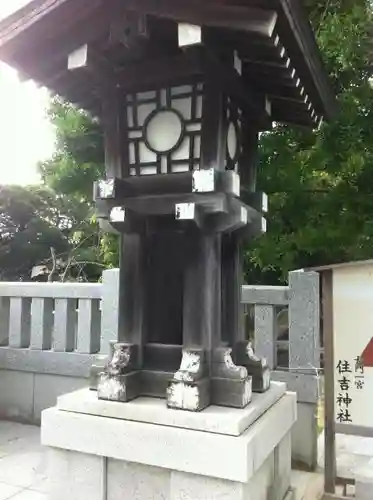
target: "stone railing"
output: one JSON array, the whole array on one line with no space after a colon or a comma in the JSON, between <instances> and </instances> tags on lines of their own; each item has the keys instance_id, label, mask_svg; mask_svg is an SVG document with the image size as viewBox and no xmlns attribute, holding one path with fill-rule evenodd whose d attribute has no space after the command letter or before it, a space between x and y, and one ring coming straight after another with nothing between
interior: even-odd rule
<instances>
[{"instance_id":1,"label":"stone railing","mask_svg":"<svg viewBox=\"0 0 373 500\"><path fill-rule=\"evenodd\" d=\"M104 271L101 284L20 283L0 283L0 417L38 423L42 409L55 405L56 396L86 386L90 367L98 356L108 354L109 341L117 338L119 323L119 273L116 269ZM298 420L293 437L293 457L313 467L316 463L317 426L316 421L318 395L319 339L320 324L319 313L319 278L317 273L296 271L289 274L289 287L244 286L242 290L242 304L252 314L254 338L257 353L267 359L273 371L273 379L287 382L289 389L298 392ZM276 319L280 308L288 307L288 339L279 339ZM278 352L286 354L279 363Z\"/></svg>"},{"instance_id":2,"label":"stone railing","mask_svg":"<svg viewBox=\"0 0 373 500\"><path fill-rule=\"evenodd\" d=\"M319 379L320 357L320 300L319 277L318 273L312 272L294 271L289 274L289 285L281 287L263 286L244 286L242 292L242 300L248 312L252 314L254 339L256 351L259 355L266 358L272 369L272 379L286 382L289 390L296 392L298 401L298 419L293 431L292 439L293 455L294 461L298 461L312 469L316 467L317 461L317 438L318 434L317 419L317 414L320 386ZM288 311L287 340L279 340L278 321L278 310L287 307ZM285 354L280 362L280 353ZM251 311L247 308L251 305Z\"/></svg>"},{"instance_id":3,"label":"stone railing","mask_svg":"<svg viewBox=\"0 0 373 500\"><path fill-rule=\"evenodd\" d=\"M75 376L87 376L90 362L100 350L102 284L43 283L10 283L2 282L0 286L0 369L12 369Z\"/></svg>"},{"instance_id":4,"label":"stone railing","mask_svg":"<svg viewBox=\"0 0 373 500\"><path fill-rule=\"evenodd\" d=\"M102 304L101 306L103 284L19 283L2 283L0 285L0 417L26 422L39 423L42 409L55 405L57 396L87 385L90 367L97 357L100 350Z\"/></svg>"}]
</instances>

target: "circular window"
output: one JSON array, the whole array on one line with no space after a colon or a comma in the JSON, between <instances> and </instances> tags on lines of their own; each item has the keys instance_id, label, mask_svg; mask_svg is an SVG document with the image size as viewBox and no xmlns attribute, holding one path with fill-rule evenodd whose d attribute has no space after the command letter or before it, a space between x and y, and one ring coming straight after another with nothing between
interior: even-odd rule
<instances>
[{"instance_id":1,"label":"circular window","mask_svg":"<svg viewBox=\"0 0 373 500\"><path fill-rule=\"evenodd\" d=\"M229 158L232 162L236 162L237 160L238 155L239 151L238 138L238 133L236 124L232 122L230 122L228 127L227 136L227 150Z\"/></svg>"},{"instance_id":2,"label":"circular window","mask_svg":"<svg viewBox=\"0 0 373 500\"><path fill-rule=\"evenodd\" d=\"M149 115L144 125L144 131L146 146L152 151L159 154L168 153L178 148L182 141L184 133L184 125L182 116L174 110L170 109L163 109L159 110L156 110Z\"/></svg>"}]
</instances>

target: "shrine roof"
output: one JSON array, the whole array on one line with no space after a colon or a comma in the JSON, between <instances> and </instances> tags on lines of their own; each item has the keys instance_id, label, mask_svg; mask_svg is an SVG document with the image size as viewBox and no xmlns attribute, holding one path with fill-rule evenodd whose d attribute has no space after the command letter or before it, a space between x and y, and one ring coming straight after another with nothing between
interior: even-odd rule
<instances>
[{"instance_id":1,"label":"shrine roof","mask_svg":"<svg viewBox=\"0 0 373 500\"><path fill-rule=\"evenodd\" d=\"M151 84L169 73L171 78L181 79L190 74L197 76L201 68L193 65L178 44L177 22L203 26L214 31L220 45L229 47L236 52L241 60L243 88L266 95L271 103L273 121L315 126L322 120L331 118L335 109L335 98L306 14L298 0L34 0L24 7L0 22L0 59L18 70L25 79L30 78L95 115L100 113L102 87L113 81L126 91ZM69 55L85 44L89 47L95 72L71 71L68 64ZM146 29L133 44L130 36L135 18L137 29L139 16L146 16Z\"/></svg>"}]
</instances>

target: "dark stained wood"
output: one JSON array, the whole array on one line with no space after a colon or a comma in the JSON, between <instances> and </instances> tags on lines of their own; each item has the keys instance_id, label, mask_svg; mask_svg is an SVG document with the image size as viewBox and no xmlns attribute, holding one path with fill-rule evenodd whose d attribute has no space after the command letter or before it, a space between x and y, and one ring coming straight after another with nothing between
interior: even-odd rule
<instances>
[{"instance_id":1,"label":"dark stained wood","mask_svg":"<svg viewBox=\"0 0 373 500\"><path fill-rule=\"evenodd\" d=\"M116 90L116 75L114 70L109 61L95 50L90 44L85 44L77 50L84 54L84 63L82 60L79 67L74 66L73 56L77 51L68 55L68 70L75 72L85 72L92 78L96 80L99 87L106 90L109 93Z\"/></svg>"},{"instance_id":2,"label":"dark stained wood","mask_svg":"<svg viewBox=\"0 0 373 500\"><path fill-rule=\"evenodd\" d=\"M219 345L221 336L221 235L205 234L196 231L185 234L185 244L189 258L185 269L184 282L183 332L183 339L184 347L204 347L209 357L212 350Z\"/></svg>"},{"instance_id":3,"label":"dark stained wood","mask_svg":"<svg viewBox=\"0 0 373 500\"><path fill-rule=\"evenodd\" d=\"M324 405L324 423L325 443L324 447L325 451L325 478L324 489L327 494L335 494L336 470L335 428L335 417L334 404L335 400L334 389L334 338L333 315L333 270L328 270L321 273L323 330L324 346L324 376L325 382Z\"/></svg>"},{"instance_id":4,"label":"dark stained wood","mask_svg":"<svg viewBox=\"0 0 373 500\"><path fill-rule=\"evenodd\" d=\"M183 53L175 56L158 58L149 60L145 63L143 61L126 65L123 69L118 71L117 80L122 89L128 91L135 89L139 91L148 88L156 88L160 85L164 85L165 81L171 83L189 80L194 77L203 76L204 72L204 68L194 60L187 58Z\"/></svg>"},{"instance_id":5,"label":"dark stained wood","mask_svg":"<svg viewBox=\"0 0 373 500\"><path fill-rule=\"evenodd\" d=\"M210 40L204 42L204 47L200 49L191 49L188 53L192 54L195 61L199 61L200 65L205 68L206 78L207 85L210 85L210 93L213 86L224 90L231 99L237 102L238 106L247 110L255 121L264 121L269 118L265 106L265 97L262 93L258 93L248 86L245 86L244 80L238 72L234 69L222 47L215 32ZM209 33L205 38L210 38Z\"/></svg>"},{"instance_id":6,"label":"dark stained wood","mask_svg":"<svg viewBox=\"0 0 373 500\"><path fill-rule=\"evenodd\" d=\"M170 372L175 372L179 369L182 355L182 346L174 345L175 344L168 345L166 344L148 343L144 345L144 352L143 356L144 360L144 369L149 370L156 370Z\"/></svg>"},{"instance_id":7,"label":"dark stained wood","mask_svg":"<svg viewBox=\"0 0 373 500\"><path fill-rule=\"evenodd\" d=\"M185 252L183 236L177 232L155 232L148 236L147 251L147 265L146 286L147 292L145 321L146 321L147 342L178 345L182 345L182 329L183 287L184 252Z\"/></svg>"},{"instance_id":8,"label":"dark stained wood","mask_svg":"<svg viewBox=\"0 0 373 500\"><path fill-rule=\"evenodd\" d=\"M336 101L332 88L327 79L323 63L311 28L305 12L298 0L278 0L281 6L277 28L280 35L287 47L288 52L293 64L297 69L297 73L310 89L309 94L313 96L318 114L323 115L323 109L328 108L327 116L333 116L336 111Z\"/></svg>"},{"instance_id":9,"label":"dark stained wood","mask_svg":"<svg viewBox=\"0 0 373 500\"><path fill-rule=\"evenodd\" d=\"M149 35L147 19L145 15L129 11L127 15L114 20L110 25L109 38L110 42L119 42L128 48L133 48L138 46L143 41L149 39Z\"/></svg>"},{"instance_id":10,"label":"dark stained wood","mask_svg":"<svg viewBox=\"0 0 373 500\"><path fill-rule=\"evenodd\" d=\"M245 340L245 335L243 319L243 307L241 303L241 290L243 282L243 271L240 238L236 231L222 236L222 341L226 342L230 345L234 345L237 341L241 341Z\"/></svg>"},{"instance_id":11,"label":"dark stained wood","mask_svg":"<svg viewBox=\"0 0 373 500\"><path fill-rule=\"evenodd\" d=\"M173 377L173 372L160 371L154 370L141 370L141 395L149 397L164 398L166 394L167 387L169 382Z\"/></svg>"},{"instance_id":12,"label":"dark stained wood","mask_svg":"<svg viewBox=\"0 0 373 500\"><path fill-rule=\"evenodd\" d=\"M127 121L125 113L125 105L124 96L115 87L110 90L105 89L102 93L102 121L104 132L105 160L107 178L120 178L127 173L126 170L128 167L128 155L127 144L124 140L127 125Z\"/></svg>"},{"instance_id":13,"label":"dark stained wood","mask_svg":"<svg viewBox=\"0 0 373 500\"><path fill-rule=\"evenodd\" d=\"M245 75L254 75L262 80L268 79L269 81L273 81L274 78L283 83L291 83L297 81L297 77L294 69L290 64L286 67L286 60L284 61L269 62L269 63L261 61L251 61L246 59L244 62L245 70Z\"/></svg>"},{"instance_id":14,"label":"dark stained wood","mask_svg":"<svg viewBox=\"0 0 373 500\"><path fill-rule=\"evenodd\" d=\"M101 225L120 234L120 316L118 337L136 356L136 364L123 367L119 382L128 392L121 400L126 401L140 394L162 397L175 371L179 368L183 347L203 358L201 372L192 383L202 396L199 410L210 403L210 380L215 403L241 407L247 404L247 382L245 375L233 376L226 361L231 351L218 349L225 343L229 348L244 340L240 299L242 272L241 239L246 228L249 235L260 232L261 208L255 196L256 182L258 131L271 127L272 120L316 126L322 116L329 117L333 109L332 96L321 67L312 33L307 22L289 0L201 0L36 0L0 25L0 58L65 98L98 115L105 131L105 159L107 176L115 180L114 196L97 200ZM189 162L189 168L215 169L214 182L206 188L197 173L160 174L162 165L159 157L148 165L156 165L159 175L140 177L130 175L126 110L128 93L166 88L166 103L170 105L173 85L203 82L203 104L200 160L191 140L190 150L196 158ZM228 104L232 114L242 112L242 153L239 162L244 203L238 197L232 172L226 172ZM179 22L201 26L202 44L182 51L178 45L178 26ZM243 59L243 73L232 64L237 54ZM106 369L104 377L115 376L115 359ZM113 207L124 209L114 221L109 218ZM260 373L253 372L255 386L263 374L260 362ZM171 172L172 155L168 153L167 168ZM179 204L191 204L185 214ZM169 405L179 407L179 402L168 401ZM135 172L140 176L140 167L137 161ZM135 158L139 158L139 149L135 147ZM184 380L172 382L183 386Z\"/></svg>"},{"instance_id":15,"label":"dark stained wood","mask_svg":"<svg viewBox=\"0 0 373 500\"><path fill-rule=\"evenodd\" d=\"M137 176L132 176L121 178L116 175L109 175L107 176L114 179L114 197L118 203L123 198L133 198L148 195L155 198L158 195L168 195L172 196L180 194L193 194L195 202L199 199L198 194L193 192L193 171L170 174L160 174ZM217 193L224 193L231 194L232 189L231 172L223 170L215 172L215 193L206 193L206 200L211 195L216 197Z\"/></svg>"},{"instance_id":16,"label":"dark stained wood","mask_svg":"<svg viewBox=\"0 0 373 500\"><path fill-rule=\"evenodd\" d=\"M277 63L280 61L284 61L288 59L285 48L279 44L276 44L277 39L271 40L266 41L262 39L253 42L250 38L250 42L242 45L240 45L239 56L245 61L254 61L262 63Z\"/></svg>"},{"instance_id":17,"label":"dark stained wood","mask_svg":"<svg viewBox=\"0 0 373 500\"><path fill-rule=\"evenodd\" d=\"M308 105L303 102L298 102L293 100L277 99L272 96L272 116L274 121L278 121L280 120L286 122L289 120L285 119L284 121L284 114L285 112L292 117L292 122L301 125L308 127L315 127L317 122L316 118L317 116L312 109L307 109Z\"/></svg>"},{"instance_id":18,"label":"dark stained wood","mask_svg":"<svg viewBox=\"0 0 373 500\"><path fill-rule=\"evenodd\" d=\"M250 115L243 113L242 128L242 151L239 163L239 170L241 182L241 196L244 202L246 200L245 196L245 192L253 193L256 189L258 161L258 153L259 133L257 127L252 123Z\"/></svg>"},{"instance_id":19,"label":"dark stained wood","mask_svg":"<svg viewBox=\"0 0 373 500\"><path fill-rule=\"evenodd\" d=\"M53 67L52 61L62 61L69 53L85 43L98 43L107 36L116 20L124 19L130 9L138 13L141 18L146 13L170 19L163 42L164 52L177 50L176 23L172 26L172 20L200 24L217 28L220 34L231 48L237 50L250 64L257 80L278 82L293 78L292 71L286 73L281 65L285 64L287 70L294 67L301 80L301 88L305 87L317 117L328 117L334 112L335 104L331 89L322 66L313 35L305 15L298 2L293 0L272 0L264 2L253 0L242 2L238 0L234 6L217 0L202 4L196 0L128 0L124 2L120 0L74 0L35 0L25 8L0 23L0 58L44 84L49 80L51 89L70 99L74 93L70 90L64 93L64 85L59 77L59 89L53 85L54 76L60 72ZM85 98L80 104L87 108L87 101L95 98L95 90L88 80L84 89ZM281 108L276 120L292 122L291 110ZM150 45L158 45L161 39L157 30L150 30ZM313 126L314 121L308 122L297 116L295 122ZM229 83L238 94L238 81L231 78ZM280 84L278 91L286 89L286 85ZM278 19L275 27L275 16L273 12L277 12ZM129 50L122 44L123 51ZM138 51L146 57L146 52Z\"/></svg>"},{"instance_id":20,"label":"dark stained wood","mask_svg":"<svg viewBox=\"0 0 373 500\"><path fill-rule=\"evenodd\" d=\"M276 16L275 12L267 9L253 8L246 6L235 6L218 2L204 2L202 3L198 0L183 0L179 1L167 0L126 0L127 8L139 12L146 12L153 15L191 24L219 27L227 29L240 30L247 32L255 32L264 36L271 36L274 28ZM110 0L114 3L121 0Z\"/></svg>"},{"instance_id":21,"label":"dark stained wood","mask_svg":"<svg viewBox=\"0 0 373 500\"><path fill-rule=\"evenodd\" d=\"M254 73L246 73L245 71L244 79L247 85L251 85L257 92L262 92L269 97L281 97L285 99L298 100L301 102L305 93L304 87L302 87L299 79L280 81L267 78L262 78L261 76Z\"/></svg>"},{"instance_id":22,"label":"dark stained wood","mask_svg":"<svg viewBox=\"0 0 373 500\"><path fill-rule=\"evenodd\" d=\"M35 42L40 42L41 35L47 38L56 37L70 28L72 23L81 21L84 16L95 10L100 3L100 0L74 0L74 15L72 15L71 5L68 0L35 0L27 5L21 10L22 18L18 18L17 12L8 18L0 22L0 46L5 46L8 42L12 41L12 49L13 53L24 46L24 44L31 44Z\"/></svg>"},{"instance_id":23,"label":"dark stained wood","mask_svg":"<svg viewBox=\"0 0 373 500\"><path fill-rule=\"evenodd\" d=\"M83 22L79 18L72 15L69 27L68 36L63 33L59 36L57 34L48 39L43 32L39 34L35 41L28 40L28 43L16 49L20 52L15 57L15 59L21 67L25 68L29 72L31 68L32 77L34 71L44 78L52 77L54 70L54 64L58 62L67 69L67 57L70 53L86 43L90 44L101 38L107 31L112 20L125 14L126 8L118 6L111 10L102 5L100 7L89 11ZM4 52L4 57L6 57L6 46L2 49L0 44L0 58Z\"/></svg>"},{"instance_id":24,"label":"dark stained wood","mask_svg":"<svg viewBox=\"0 0 373 500\"><path fill-rule=\"evenodd\" d=\"M201 206L206 213L217 213L226 211L226 206L224 198L227 196L222 193L193 193L189 194L163 195L137 197L120 199L119 204L140 214L149 216L153 215L156 216L171 215L175 216L175 205L181 203L195 203Z\"/></svg>"},{"instance_id":25,"label":"dark stained wood","mask_svg":"<svg viewBox=\"0 0 373 500\"><path fill-rule=\"evenodd\" d=\"M144 255L143 236L139 234L123 234L120 239L120 291L119 289L121 307L120 314L119 341L134 344L141 347L143 339L144 293L144 282L146 255Z\"/></svg>"},{"instance_id":26,"label":"dark stained wood","mask_svg":"<svg viewBox=\"0 0 373 500\"><path fill-rule=\"evenodd\" d=\"M203 104L202 132L201 141L201 169L205 169L214 168L218 170L224 168L225 161L225 139L224 116L225 109L224 106L224 97L221 89L216 85L216 81L213 81L209 78L205 85L205 92Z\"/></svg>"}]
</instances>

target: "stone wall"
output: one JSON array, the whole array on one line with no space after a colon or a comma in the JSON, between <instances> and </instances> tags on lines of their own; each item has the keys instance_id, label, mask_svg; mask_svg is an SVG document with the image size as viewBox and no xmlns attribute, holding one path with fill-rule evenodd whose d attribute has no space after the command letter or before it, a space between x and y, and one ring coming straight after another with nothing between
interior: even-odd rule
<instances>
[{"instance_id":1,"label":"stone wall","mask_svg":"<svg viewBox=\"0 0 373 500\"><path fill-rule=\"evenodd\" d=\"M104 271L102 284L78 284L0 283L0 417L36 424L40 423L40 411L54 405L58 396L88 385L89 369L98 356L108 354L109 341L117 338L119 323L119 304L118 297L119 275L118 270ZM259 355L266 357L273 371L273 379L286 382L289 390L297 392L299 418L293 429L293 459L312 469L317 465L317 429L318 373L320 353L319 344L320 335L319 278L317 273L296 271L289 274L289 286L279 287L255 286L243 286L242 301L245 307L252 307L256 350ZM279 340L276 320L278 307L287 308L289 317L288 338ZM279 346L286 354L287 363L278 363Z\"/></svg>"}]
</instances>

